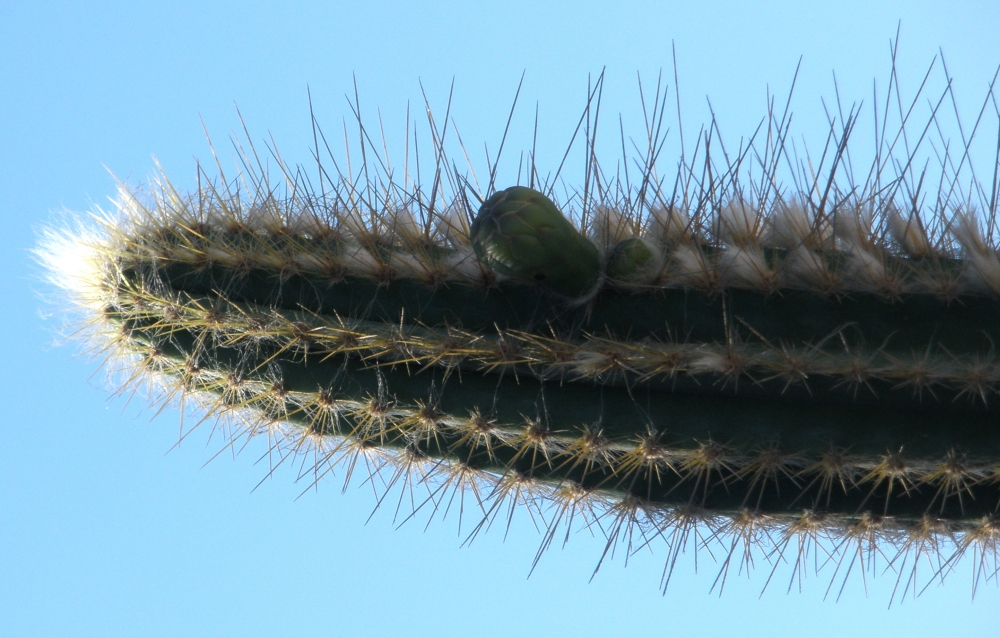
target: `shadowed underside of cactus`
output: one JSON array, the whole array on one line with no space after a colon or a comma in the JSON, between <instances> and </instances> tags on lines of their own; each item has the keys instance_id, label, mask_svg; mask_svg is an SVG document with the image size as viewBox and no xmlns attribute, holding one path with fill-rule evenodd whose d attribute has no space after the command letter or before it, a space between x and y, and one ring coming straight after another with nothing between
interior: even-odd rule
<instances>
[{"instance_id":1,"label":"shadowed underside of cactus","mask_svg":"<svg viewBox=\"0 0 1000 638\"><path fill-rule=\"evenodd\" d=\"M671 191L657 175L653 137L640 186L590 170L581 191L556 204L551 182L478 192L438 166L430 193L369 174L364 189L349 175L331 190L314 190L282 164L292 188L280 197L263 167L247 168L246 187L211 185L189 196L163 183L148 197L123 188L116 214L98 218L95 229L50 235L39 254L85 315L85 331L128 387L153 386L163 401L194 400L235 442L263 435L283 462L310 459L313 481L340 466L385 476L386 488L427 486L421 508L437 512L458 495L474 497L481 518L472 536L515 508L537 509L548 524L539 556L563 528L596 524L608 532L608 548L664 538L670 566L684 549L716 541L750 564L755 551L777 566L820 550L832 556L834 580L857 560L880 572L865 556L883 555L903 591L917 592L916 563L929 560L934 578L943 578L965 554L975 563L975 583L996 579L1000 520L1000 364L993 345L1000 342L1000 255L995 238L996 187L965 179L964 162L941 161L938 194L922 197L925 176L909 170L920 145L901 158L886 139L867 180L856 180L842 162L856 115L833 124L826 154L794 197L776 187L788 117L769 122L780 134L717 167L706 136L701 174L684 162ZM740 178L753 159L766 179ZM451 198L443 199L444 184L454 177Z\"/></svg>"}]
</instances>

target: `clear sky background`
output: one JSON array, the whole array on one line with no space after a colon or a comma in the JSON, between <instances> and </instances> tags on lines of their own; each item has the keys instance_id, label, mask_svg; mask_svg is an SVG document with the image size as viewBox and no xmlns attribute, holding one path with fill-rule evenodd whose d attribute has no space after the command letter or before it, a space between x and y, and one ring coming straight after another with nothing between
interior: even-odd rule
<instances>
[{"instance_id":1,"label":"clear sky background","mask_svg":"<svg viewBox=\"0 0 1000 638\"><path fill-rule=\"evenodd\" d=\"M366 485L341 493L337 477L297 499L304 486L285 470L253 490L268 470L260 446L207 463L222 444L197 433L176 449L179 413L142 411L141 401L112 400L96 362L77 355L79 344L57 345L53 307L39 299L47 290L29 254L40 228L65 210L84 211L109 204L117 177L137 186L154 174L156 157L179 189L195 187L195 158L211 159L202 121L228 167L232 165L229 135L239 129L238 106L257 143L272 135L289 162L310 162L309 86L318 119L333 138L339 136L355 77L365 116L372 123L380 107L391 156L401 158L407 101L413 118L422 117L421 81L435 112L442 113L454 78L453 115L480 171L483 143L496 150L518 81L526 72L510 158L528 144L535 102L539 105L539 166L554 171L583 105L589 76L607 68L604 113L622 113L626 132L642 134L636 72L652 87L661 68L673 94L671 45L676 44L685 132L689 140L710 116L705 97L710 97L724 135L737 145L766 112L767 88L784 97L801 55L802 67L793 102L796 134L818 149L827 131L820 98L834 99L833 71L845 104L871 99L873 79L884 88L889 67L889 43L901 21L900 76L904 92L915 90L932 58L943 48L964 118L973 119L1000 60L1000 5L994 1L780 2L395 2L7 2L0 5L0 315L0 636L442 636L595 635L774 636L995 636L1000 590L990 584L971 602L969 563L920 597L886 609L895 576L851 581L839 603L823 600L829 572L808 579L803 593L786 594L784 581L758 597L770 567L762 564L749 579L733 574L722 597L709 593L718 566L684 558L665 597L658 588L665 551L614 559L589 581L604 543L583 533L549 554L527 579L539 537L527 517L517 517L506 539L497 529L464 548L454 519L394 527L391 508L367 520L375 501ZM980 169L992 172L993 154L978 158Z\"/></svg>"}]
</instances>

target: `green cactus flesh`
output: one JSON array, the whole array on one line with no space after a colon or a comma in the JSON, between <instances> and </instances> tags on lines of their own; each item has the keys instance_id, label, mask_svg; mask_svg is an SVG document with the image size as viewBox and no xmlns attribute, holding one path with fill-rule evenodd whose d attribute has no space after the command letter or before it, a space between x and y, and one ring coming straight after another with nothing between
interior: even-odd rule
<instances>
[{"instance_id":1,"label":"green cactus flesh","mask_svg":"<svg viewBox=\"0 0 1000 638\"><path fill-rule=\"evenodd\" d=\"M475 212L462 197L446 208L415 206L416 196L368 209L310 192L278 199L262 177L251 197L213 186L187 197L164 185L148 203L127 190L118 203L120 215L81 235L52 235L42 255L54 272L64 269L65 252L76 256L76 267L53 274L86 312L88 326L130 383L152 383L169 399L190 396L237 437L264 434L286 453L318 455L317 468L375 454L385 466L460 490L479 484L484 518L521 489L551 506L550 538L568 508L630 524L651 525L665 538L696 524L736 536L758 528L770 539L772 551L830 536L835 553L883 542L908 553L928 544L952 543L945 565L970 551L994 565L1000 533L1000 369L994 346L1000 339L1000 254L972 215L953 206L922 214L947 220L934 235L916 212L904 217L893 204L846 197L834 212L777 199L694 209L676 206L600 205L574 222L545 194L522 185L495 192Z\"/></svg>"}]
</instances>

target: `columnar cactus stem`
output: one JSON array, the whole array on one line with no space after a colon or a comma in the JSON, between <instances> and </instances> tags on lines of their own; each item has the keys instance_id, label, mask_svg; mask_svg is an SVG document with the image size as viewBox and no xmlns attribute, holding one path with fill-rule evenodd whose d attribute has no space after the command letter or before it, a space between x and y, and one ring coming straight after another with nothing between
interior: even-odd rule
<instances>
[{"instance_id":1,"label":"columnar cactus stem","mask_svg":"<svg viewBox=\"0 0 1000 638\"><path fill-rule=\"evenodd\" d=\"M869 541L894 544L903 552L950 541L955 556L971 551L996 560L1000 526L1000 365L993 347L1000 339L1000 253L969 210L954 206L903 213L878 183L830 208L775 199L749 202L736 185L724 204L686 207L664 193L636 195L621 206L602 201L576 226L546 194L520 185L488 194L476 211L462 197L444 209L413 207L420 198L409 193L379 209L354 207L352 198L300 190L283 199L257 175L258 192L247 195L213 187L185 196L164 185L149 202L123 190L118 214L82 236L52 234L40 254L85 312L101 348L122 363L129 383L153 381L170 397L195 397L237 437L266 432L284 454L317 453L317 474L326 466L374 454L397 470L454 489L488 485L482 515L488 520L499 503L523 490L552 505L551 526L559 525L566 509L615 518L610 544L626 525L651 524L665 537L688 525L704 524L735 536L760 529L779 557L790 542L811 543L821 532L834 538L834 553ZM66 252L79 260L64 277ZM698 201L722 201L709 190ZM832 181L819 190L840 192Z\"/></svg>"}]
</instances>

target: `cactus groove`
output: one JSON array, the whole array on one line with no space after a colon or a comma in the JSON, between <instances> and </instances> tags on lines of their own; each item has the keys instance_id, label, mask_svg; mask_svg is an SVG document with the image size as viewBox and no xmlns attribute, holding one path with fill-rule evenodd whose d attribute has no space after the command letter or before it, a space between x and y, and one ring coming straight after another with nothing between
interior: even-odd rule
<instances>
[{"instance_id":1,"label":"cactus groove","mask_svg":"<svg viewBox=\"0 0 1000 638\"><path fill-rule=\"evenodd\" d=\"M177 193L164 178L147 196L123 187L113 215L95 216L91 228L50 232L38 254L84 316L84 332L128 386L149 386L165 401L192 399L235 440L263 436L285 459L312 458L316 481L334 467L366 460L394 486L431 484L434 508L458 493L474 492L484 524L506 506L540 509L548 524L542 549L571 521L607 519L608 547L628 542L634 529L667 540L669 566L701 527L733 552L759 552L775 565L820 544L842 564L877 550L912 592L910 567L932 555L940 579L966 554L975 562L975 582L997 579L1000 497L1000 264L990 185L958 188L962 168L942 161L940 194L920 199L924 175L891 171L893 154L878 158L867 182L837 176L856 115L831 126L831 154L797 195L773 187L785 137L776 135L757 156L768 179L757 183L739 174L752 146L722 167L725 179L693 180L694 166L683 165L672 192L661 184L651 153L641 186L589 172L582 192L557 205L550 183L474 192L467 179L444 200L441 161L429 196L418 184L406 189L382 173L360 188L348 175L329 190L314 190L296 176L285 195L245 156L250 189L213 181L194 194ZM719 172L705 139L704 172ZM785 119L771 123L787 134Z\"/></svg>"}]
</instances>

